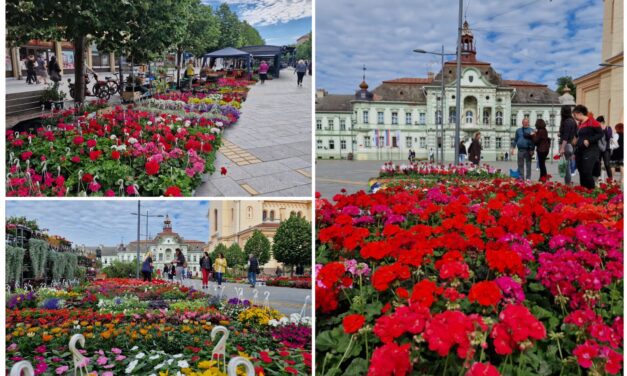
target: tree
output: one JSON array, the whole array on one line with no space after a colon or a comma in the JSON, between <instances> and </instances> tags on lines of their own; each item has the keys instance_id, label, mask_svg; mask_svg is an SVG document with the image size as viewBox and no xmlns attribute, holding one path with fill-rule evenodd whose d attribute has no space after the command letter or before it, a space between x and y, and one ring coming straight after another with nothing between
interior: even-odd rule
<instances>
[{"instance_id":1,"label":"tree","mask_svg":"<svg viewBox=\"0 0 627 376\"><path fill-rule=\"evenodd\" d=\"M220 34L218 48L232 47L237 48L242 46L241 44L240 31L241 25L235 13L231 11L230 7L225 3L221 4L216 13L219 20L220 28Z\"/></svg>"},{"instance_id":2,"label":"tree","mask_svg":"<svg viewBox=\"0 0 627 376\"><path fill-rule=\"evenodd\" d=\"M242 45L239 47L243 46L264 45L265 41L264 40L256 29L245 21L242 21L240 25L241 34L242 40Z\"/></svg>"},{"instance_id":3,"label":"tree","mask_svg":"<svg viewBox=\"0 0 627 376\"><path fill-rule=\"evenodd\" d=\"M136 266L135 262L125 262L117 260L114 260L111 264L102 269L102 273L106 274L108 278L125 278L134 277L136 274Z\"/></svg>"},{"instance_id":4,"label":"tree","mask_svg":"<svg viewBox=\"0 0 627 376\"><path fill-rule=\"evenodd\" d=\"M303 60L311 60L312 54L312 35L313 34L309 33L309 39L296 47L296 59L298 60L302 59Z\"/></svg>"},{"instance_id":5,"label":"tree","mask_svg":"<svg viewBox=\"0 0 627 376\"><path fill-rule=\"evenodd\" d=\"M573 80L571 76L562 76L557 79L557 89L556 91L561 95L563 95L565 86L568 86L570 90L570 94L576 99L576 86L573 82Z\"/></svg>"},{"instance_id":6,"label":"tree","mask_svg":"<svg viewBox=\"0 0 627 376\"><path fill-rule=\"evenodd\" d=\"M259 230L255 230L252 236L246 243L244 249L244 255L247 259L249 254L255 255L258 260L260 266L266 264L270 259L270 254L271 246L270 242L266 236Z\"/></svg>"},{"instance_id":7,"label":"tree","mask_svg":"<svg viewBox=\"0 0 627 376\"><path fill-rule=\"evenodd\" d=\"M245 256L241 248L237 243L233 243L226 252L227 263L233 267L238 266L244 265L246 261Z\"/></svg>"},{"instance_id":8,"label":"tree","mask_svg":"<svg viewBox=\"0 0 627 376\"><path fill-rule=\"evenodd\" d=\"M292 266L292 274L294 265L307 264L311 263L311 224L304 217L291 215L289 219L281 223L275 235L272 248L273 254L276 260L285 264Z\"/></svg>"}]
</instances>

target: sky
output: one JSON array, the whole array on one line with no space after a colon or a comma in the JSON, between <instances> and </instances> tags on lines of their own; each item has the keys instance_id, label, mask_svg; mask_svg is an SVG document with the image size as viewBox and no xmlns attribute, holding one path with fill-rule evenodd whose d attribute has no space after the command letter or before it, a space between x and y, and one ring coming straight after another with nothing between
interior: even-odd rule
<instances>
[{"instance_id":1,"label":"sky","mask_svg":"<svg viewBox=\"0 0 627 376\"><path fill-rule=\"evenodd\" d=\"M30 219L36 219L40 227L48 230L49 235L60 235L78 245L96 246L101 244L111 246L119 244L123 237L125 244L137 239L137 216L130 213L137 213L137 201L121 200L104 200L100 201L86 200L45 200L29 201L22 200L18 201L6 201L6 216L24 216ZM208 242L209 230L209 223L207 217L209 206L209 201L174 201L170 200L156 201L141 201L141 210L144 215L148 209L149 215L169 215L173 230L186 239ZM162 230L164 218L150 218L148 222L149 226L148 232L153 237ZM145 217L142 217L141 226L142 239L145 239L146 226Z\"/></svg>"},{"instance_id":2,"label":"sky","mask_svg":"<svg viewBox=\"0 0 627 376\"><path fill-rule=\"evenodd\" d=\"M267 45L288 45L295 44L298 38L312 31L312 0L203 0L203 3L210 5L216 8L222 3L226 3L230 5L232 11L236 13L241 20L245 20L257 29L265 41Z\"/></svg>"},{"instance_id":3,"label":"sky","mask_svg":"<svg viewBox=\"0 0 627 376\"><path fill-rule=\"evenodd\" d=\"M362 65L366 65L366 80L373 89L383 80L404 77L426 77L428 71L439 72L441 63L439 56L413 53L414 48L440 52L443 43L447 52L455 53L457 40L458 0L425 1L377 0L316 0L316 87L338 94L350 94L356 90L362 76ZM464 14L474 34L478 60L490 63L504 79L533 81L555 87L555 81L559 76L569 75L575 78L598 68L601 58L603 0L464 0Z\"/></svg>"}]
</instances>

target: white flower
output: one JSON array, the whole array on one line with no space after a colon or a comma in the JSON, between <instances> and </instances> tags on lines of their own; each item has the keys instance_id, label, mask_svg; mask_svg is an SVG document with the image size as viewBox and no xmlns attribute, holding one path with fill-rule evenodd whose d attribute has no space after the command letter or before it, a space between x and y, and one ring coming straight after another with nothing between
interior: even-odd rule
<instances>
[{"instance_id":1,"label":"white flower","mask_svg":"<svg viewBox=\"0 0 627 376\"><path fill-rule=\"evenodd\" d=\"M189 127L191 125L191 121L187 120L184 122L184 126L187 127Z\"/></svg>"},{"instance_id":2,"label":"white flower","mask_svg":"<svg viewBox=\"0 0 627 376\"><path fill-rule=\"evenodd\" d=\"M117 138L117 136L115 135L111 135L110 138L112 140L116 140Z\"/></svg>"},{"instance_id":3,"label":"white flower","mask_svg":"<svg viewBox=\"0 0 627 376\"><path fill-rule=\"evenodd\" d=\"M173 355L173 358L177 359L183 357L183 354L175 354L177 355Z\"/></svg>"},{"instance_id":4,"label":"white flower","mask_svg":"<svg viewBox=\"0 0 627 376\"><path fill-rule=\"evenodd\" d=\"M157 370L165 366L165 363L161 363L157 365L153 368L153 370Z\"/></svg>"},{"instance_id":5,"label":"white flower","mask_svg":"<svg viewBox=\"0 0 627 376\"><path fill-rule=\"evenodd\" d=\"M148 126L149 124L149 126L153 124L153 122L152 121L148 121L147 124Z\"/></svg>"},{"instance_id":6,"label":"white flower","mask_svg":"<svg viewBox=\"0 0 627 376\"><path fill-rule=\"evenodd\" d=\"M173 363L173 359L169 359L167 362L169 366L170 365Z\"/></svg>"},{"instance_id":7,"label":"white flower","mask_svg":"<svg viewBox=\"0 0 627 376\"><path fill-rule=\"evenodd\" d=\"M289 319L287 317L283 317L278 321L283 325L289 324Z\"/></svg>"},{"instance_id":8,"label":"white flower","mask_svg":"<svg viewBox=\"0 0 627 376\"><path fill-rule=\"evenodd\" d=\"M189 368L189 363L187 361L183 360L182 361L178 361L177 365L178 365L179 368Z\"/></svg>"},{"instance_id":9,"label":"white flower","mask_svg":"<svg viewBox=\"0 0 627 376\"><path fill-rule=\"evenodd\" d=\"M280 324L279 323L277 320L273 319L272 319L268 321L268 325L275 327L276 327Z\"/></svg>"},{"instance_id":10,"label":"white flower","mask_svg":"<svg viewBox=\"0 0 627 376\"><path fill-rule=\"evenodd\" d=\"M134 360L130 363L129 364L126 369L125 372L128 374L132 373L132 372L137 365L139 361L140 360L136 360L138 359Z\"/></svg>"},{"instance_id":11,"label":"white flower","mask_svg":"<svg viewBox=\"0 0 627 376\"><path fill-rule=\"evenodd\" d=\"M299 323L301 319L301 318L300 314L296 313L292 313L290 316L290 322L293 323Z\"/></svg>"},{"instance_id":12,"label":"white flower","mask_svg":"<svg viewBox=\"0 0 627 376\"><path fill-rule=\"evenodd\" d=\"M159 358L161 356L158 354L154 355L153 355L149 357L150 360L154 360Z\"/></svg>"},{"instance_id":13,"label":"white flower","mask_svg":"<svg viewBox=\"0 0 627 376\"><path fill-rule=\"evenodd\" d=\"M224 123L223 125L223 122L218 121L217 123L216 121L216 125L219 127L223 127Z\"/></svg>"},{"instance_id":14,"label":"white flower","mask_svg":"<svg viewBox=\"0 0 627 376\"><path fill-rule=\"evenodd\" d=\"M136 355L136 359L143 359L146 355L145 353L141 352Z\"/></svg>"},{"instance_id":15,"label":"white flower","mask_svg":"<svg viewBox=\"0 0 627 376\"><path fill-rule=\"evenodd\" d=\"M130 144L134 144L138 142L138 140L132 137L128 139L128 141Z\"/></svg>"},{"instance_id":16,"label":"white flower","mask_svg":"<svg viewBox=\"0 0 627 376\"><path fill-rule=\"evenodd\" d=\"M139 349L139 347L137 346L133 346L135 347L131 348L131 351L135 351Z\"/></svg>"}]
</instances>

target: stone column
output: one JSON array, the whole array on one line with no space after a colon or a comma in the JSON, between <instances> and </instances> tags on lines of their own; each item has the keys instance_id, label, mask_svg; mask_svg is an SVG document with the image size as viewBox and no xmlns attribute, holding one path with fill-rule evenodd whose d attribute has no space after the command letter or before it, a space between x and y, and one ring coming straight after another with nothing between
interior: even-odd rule
<instances>
[{"instance_id":1,"label":"stone column","mask_svg":"<svg viewBox=\"0 0 627 376\"><path fill-rule=\"evenodd\" d=\"M86 64L90 67L88 68L94 69L93 65L92 54L92 46L90 42L88 45L87 43L85 54L86 52Z\"/></svg>"},{"instance_id":2,"label":"stone column","mask_svg":"<svg viewBox=\"0 0 627 376\"><path fill-rule=\"evenodd\" d=\"M116 71L115 54L113 53L109 53L110 71L111 73L115 73Z\"/></svg>"}]
</instances>

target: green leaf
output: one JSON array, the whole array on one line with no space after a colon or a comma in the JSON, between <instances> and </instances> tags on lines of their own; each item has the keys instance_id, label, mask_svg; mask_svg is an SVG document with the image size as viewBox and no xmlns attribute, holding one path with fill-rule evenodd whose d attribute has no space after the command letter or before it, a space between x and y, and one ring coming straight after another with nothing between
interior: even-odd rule
<instances>
[{"instance_id":1,"label":"green leaf","mask_svg":"<svg viewBox=\"0 0 627 376\"><path fill-rule=\"evenodd\" d=\"M346 368L344 375L349 376L359 376L367 374L369 364L367 360L362 358L355 358Z\"/></svg>"}]
</instances>

